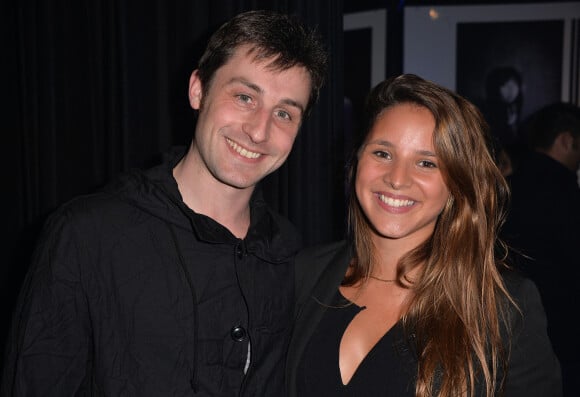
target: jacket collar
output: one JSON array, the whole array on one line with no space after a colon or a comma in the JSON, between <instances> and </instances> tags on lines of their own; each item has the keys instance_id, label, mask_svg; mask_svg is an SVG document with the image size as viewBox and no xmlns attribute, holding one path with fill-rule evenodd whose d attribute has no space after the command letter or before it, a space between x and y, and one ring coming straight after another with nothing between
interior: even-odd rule
<instances>
[{"instance_id":1,"label":"jacket collar","mask_svg":"<svg viewBox=\"0 0 580 397\"><path fill-rule=\"evenodd\" d=\"M302 245L297 229L288 220L273 212L264 200L259 185L255 190L250 201L251 220L247 236L242 240L234 236L229 230L208 216L194 212L183 201L176 181L173 176L173 169L186 153L186 147L176 147L166 154L162 163L155 167L145 171L134 171L124 175L109 188L121 199L180 229L192 230L198 240L213 244L237 244L243 240L247 252L255 255L268 262L277 263L285 261Z\"/></svg>"}]
</instances>

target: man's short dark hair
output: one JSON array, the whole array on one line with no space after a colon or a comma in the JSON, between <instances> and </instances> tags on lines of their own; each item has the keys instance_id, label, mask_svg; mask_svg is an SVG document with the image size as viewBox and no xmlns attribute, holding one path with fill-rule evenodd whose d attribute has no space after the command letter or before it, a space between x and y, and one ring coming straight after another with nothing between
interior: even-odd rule
<instances>
[{"instance_id":1,"label":"man's short dark hair","mask_svg":"<svg viewBox=\"0 0 580 397\"><path fill-rule=\"evenodd\" d=\"M532 114L524 124L524 132L527 138L528 146L532 149L539 149L548 150L553 144L557 136L563 132L569 132L576 138L580 137L580 108L574 104L561 102L557 102L544 107Z\"/></svg>"},{"instance_id":2,"label":"man's short dark hair","mask_svg":"<svg viewBox=\"0 0 580 397\"><path fill-rule=\"evenodd\" d=\"M216 71L227 62L240 46L249 45L255 53L255 59L273 59L270 67L280 70L285 70L295 66L303 66L309 73L311 80L311 89L306 114L318 99L320 89L324 81L327 64L327 54L317 33L313 30L306 27L297 17L264 10L243 12L221 26L211 37L198 65L198 75L202 84L204 92L209 88Z\"/></svg>"}]
</instances>

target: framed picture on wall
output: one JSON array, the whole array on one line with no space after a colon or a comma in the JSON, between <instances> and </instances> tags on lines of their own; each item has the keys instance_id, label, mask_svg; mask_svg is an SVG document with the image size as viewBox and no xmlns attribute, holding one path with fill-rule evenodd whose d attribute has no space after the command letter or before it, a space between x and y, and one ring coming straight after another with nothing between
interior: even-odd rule
<instances>
[{"instance_id":1,"label":"framed picture on wall","mask_svg":"<svg viewBox=\"0 0 580 397\"><path fill-rule=\"evenodd\" d=\"M475 103L482 111L488 122L497 147L507 152L513 164L517 163L518 156L525 150L525 138L520 127L528 115L549 103L561 101L574 103L580 106L580 1L574 2L551 2L531 4L409 7L405 9L403 70L408 73L414 73L452 89Z\"/></svg>"},{"instance_id":2,"label":"framed picture on wall","mask_svg":"<svg viewBox=\"0 0 580 397\"><path fill-rule=\"evenodd\" d=\"M365 99L371 88L385 78L386 62L386 9L381 9L371 10L345 14L343 18L344 46L344 119L345 141L345 157L350 154L353 134L358 125Z\"/></svg>"},{"instance_id":3,"label":"framed picture on wall","mask_svg":"<svg viewBox=\"0 0 580 397\"><path fill-rule=\"evenodd\" d=\"M452 89L480 104L488 94L490 80L502 79L502 75L518 75L520 93L523 97L520 108L522 118L548 102L559 100L580 104L579 94L580 56L580 2L549 2L544 3L499 5L406 7L405 12L404 53L404 71L418 74Z\"/></svg>"}]
</instances>

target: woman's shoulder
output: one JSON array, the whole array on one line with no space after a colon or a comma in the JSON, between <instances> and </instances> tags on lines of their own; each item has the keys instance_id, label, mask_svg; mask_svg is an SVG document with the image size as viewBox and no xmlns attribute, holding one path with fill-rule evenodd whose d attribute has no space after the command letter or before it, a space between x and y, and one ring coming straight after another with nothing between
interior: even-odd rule
<instances>
[{"instance_id":1,"label":"woman's shoulder","mask_svg":"<svg viewBox=\"0 0 580 397\"><path fill-rule=\"evenodd\" d=\"M514 301L519 305L524 304L531 299L539 299L539 292L536 285L532 280L516 270L506 270L501 273L504 284L508 292Z\"/></svg>"},{"instance_id":2,"label":"woman's shoulder","mask_svg":"<svg viewBox=\"0 0 580 397\"><path fill-rule=\"evenodd\" d=\"M295 278L297 289L297 293L299 300L308 294L317 285L321 288L326 289L326 286L338 286L344 275L349 262L352 256L352 249L350 244L344 240L334 242L315 245L304 248L298 253L295 259Z\"/></svg>"},{"instance_id":3,"label":"woman's shoulder","mask_svg":"<svg viewBox=\"0 0 580 397\"><path fill-rule=\"evenodd\" d=\"M508 322L513 334L517 335L522 332L527 332L533 329L538 332L545 333L547 326L547 321L545 311L540 293L535 283L527 277L516 271L502 272L504 284L512 302L508 303Z\"/></svg>"},{"instance_id":4,"label":"woman's shoulder","mask_svg":"<svg viewBox=\"0 0 580 397\"><path fill-rule=\"evenodd\" d=\"M342 251L349 250L350 247L346 240L340 240L329 243L325 243L309 246L302 249L298 252L297 256L297 260L303 261L318 260L330 259L338 253Z\"/></svg>"},{"instance_id":5,"label":"woman's shoulder","mask_svg":"<svg viewBox=\"0 0 580 397\"><path fill-rule=\"evenodd\" d=\"M547 320L538 289L532 280L516 272L511 271L502 273L505 286L516 305L517 311L512 304L508 314L508 331L503 337L509 350L509 367L504 392L505 396L561 396L561 380L560 367L547 333Z\"/></svg>"},{"instance_id":6,"label":"woman's shoulder","mask_svg":"<svg viewBox=\"0 0 580 397\"><path fill-rule=\"evenodd\" d=\"M295 259L295 266L297 275L300 276L301 273L306 272L311 277L315 274L317 275L323 272L328 266L350 260L352 256L352 249L350 244L345 240L342 240L333 242L315 245L303 248L298 253Z\"/></svg>"}]
</instances>

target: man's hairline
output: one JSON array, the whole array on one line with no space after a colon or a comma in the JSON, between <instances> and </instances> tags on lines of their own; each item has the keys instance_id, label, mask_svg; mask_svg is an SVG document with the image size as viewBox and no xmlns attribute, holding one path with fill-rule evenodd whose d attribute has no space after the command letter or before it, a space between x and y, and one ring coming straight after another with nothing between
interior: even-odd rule
<instances>
[{"instance_id":1,"label":"man's hairline","mask_svg":"<svg viewBox=\"0 0 580 397\"><path fill-rule=\"evenodd\" d=\"M235 55L243 47L249 47L247 53L248 54L261 48L257 43L241 42L235 46L231 52L227 56L225 61L217 68L213 72L208 78L207 85L202 82L202 92L205 96L209 91L212 85L215 76L219 70L227 65ZM286 68L276 67L272 67L272 70L288 70L296 67L304 69L308 75L310 81L309 82L308 100L305 106L302 110L302 121L307 117L308 111L313 105L312 101L314 97L313 92L313 85L314 85L312 73L303 63L296 63L295 65ZM281 51L267 58L259 58L257 55L252 58L252 62L261 63L266 63L268 60L273 61L281 55Z\"/></svg>"}]
</instances>

